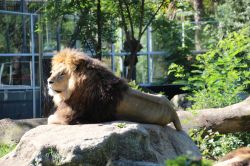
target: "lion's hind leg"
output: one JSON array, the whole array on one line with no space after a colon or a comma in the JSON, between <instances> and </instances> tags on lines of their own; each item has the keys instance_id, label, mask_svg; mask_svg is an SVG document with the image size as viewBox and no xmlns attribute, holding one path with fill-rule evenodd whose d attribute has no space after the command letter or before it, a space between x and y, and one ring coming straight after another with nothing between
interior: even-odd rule
<instances>
[{"instance_id":1,"label":"lion's hind leg","mask_svg":"<svg viewBox=\"0 0 250 166\"><path fill-rule=\"evenodd\" d=\"M118 119L124 120L128 120L143 123L147 123L156 124L164 126L172 122L174 123L174 125L178 131L181 131L182 129L180 121L175 109L174 109L169 100L165 97L161 95L155 95L143 93L132 89L129 89L128 91L123 94L123 98L119 105L118 104L116 115Z\"/></svg>"}]
</instances>

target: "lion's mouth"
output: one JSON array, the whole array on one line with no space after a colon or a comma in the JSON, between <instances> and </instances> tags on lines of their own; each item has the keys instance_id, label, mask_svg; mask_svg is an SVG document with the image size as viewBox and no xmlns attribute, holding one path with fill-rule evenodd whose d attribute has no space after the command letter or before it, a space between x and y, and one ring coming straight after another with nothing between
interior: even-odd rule
<instances>
[{"instance_id":1,"label":"lion's mouth","mask_svg":"<svg viewBox=\"0 0 250 166\"><path fill-rule=\"evenodd\" d=\"M57 93L61 93L63 91L53 90Z\"/></svg>"},{"instance_id":2,"label":"lion's mouth","mask_svg":"<svg viewBox=\"0 0 250 166\"><path fill-rule=\"evenodd\" d=\"M56 93L61 93L63 91L57 90L55 90L51 88L49 89Z\"/></svg>"},{"instance_id":3,"label":"lion's mouth","mask_svg":"<svg viewBox=\"0 0 250 166\"><path fill-rule=\"evenodd\" d=\"M53 94L57 93L61 93L63 91L53 89L51 86L48 86L49 91L49 95L50 93L53 97Z\"/></svg>"}]
</instances>

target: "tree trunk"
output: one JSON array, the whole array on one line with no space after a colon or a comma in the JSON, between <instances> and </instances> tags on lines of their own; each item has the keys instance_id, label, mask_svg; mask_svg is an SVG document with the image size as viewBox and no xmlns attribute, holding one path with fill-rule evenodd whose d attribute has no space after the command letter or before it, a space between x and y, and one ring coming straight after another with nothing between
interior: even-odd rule
<instances>
[{"instance_id":1,"label":"tree trunk","mask_svg":"<svg viewBox=\"0 0 250 166\"><path fill-rule=\"evenodd\" d=\"M248 97L248 98L241 102L233 105L222 108L217 108L200 110L199 109L198 114L192 114L191 112L185 111L178 111L178 114L182 122L182 124L185 130L187 130L191 128L202 128L206 127L208 129L212 129L213 131L217 131L221 133L240 132L246 131L250 131L250 97Z\"/></svg>"},{"instance_id":2,"label":"tree trunk","mask_svg":"<svg viewBox=\"0 0 250 166\"><path fill-rule=\"evenodd\" d=\"M124 43L124 49L126 52L130 52L130 56L129 54L125 59L124 65L128 67L128 72L126 76L126 79L130 81L135 80L136 80L136 65L138 61L137 57L137 53L142 49L142 46L139 40L136 40L133 36L131 40L129 35L127 38L126 36L126 41Z\"/></svg>"},{"instance_id":3,"label":"tree trunk","mask_svg":"<svg viewBox=\"0 0 250 166\"><path fill-rule=\"evenodd\" d=\"M80 33L81 29L81 24L80 26L81 18L82 18L80 14L80 17L76 24L75 28L74 26L74 30L73 34L72 34L70 39L68 43L67 42L67 46L71 48L75 46L77 38L77 37Z\"/></svg>"},{"instance_id":4,"label":"tree trunk","mask_svg":"<svg viewBox=\"0 0 250 166\"><path fill-rule=\"evenodd\" d=\"M101 1L99 0L97 0L97 21L96 19L97 23L97 39L98 37L97 41L96 56L97 59L101 60L102 56L102 23L101 8Z\"/></svg>"},{"instance_id":5,"label":"tree trunk","mask_svg":"<svg viewBox=\"0 0 250 166\"><path fill-rule=\"evenodd\" d=\"M195 11L194 18L196 27L195 30L195 49L197 50L201 50L201 40L200 42L201 36L200 38L201 32L201 23L200 23L203 13L203 0L193 0L193 6Z\"/></svg>"},{"instance_id":6,"label":"tree trunk","mask_svg":"<svg viewBox=\"0 0 250 166\"><path fill-rule=\"evenodd\" d=\"M137 57L137 53L135 52L133 53L131 53L128 58L129 58L129 62L128 69L127 77L126 77L128 81L136 80L136 67L137 59L136 61Z\"/></svg>"}]
</instances>

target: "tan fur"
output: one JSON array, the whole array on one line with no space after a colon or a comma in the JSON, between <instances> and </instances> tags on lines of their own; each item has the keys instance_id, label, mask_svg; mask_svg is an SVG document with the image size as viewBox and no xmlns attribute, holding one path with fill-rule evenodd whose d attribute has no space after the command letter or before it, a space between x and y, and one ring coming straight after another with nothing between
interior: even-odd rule
<instances>
[{"instance_id":1,"label":"tan fur","mask_svg":"<svg viewBox=\"0 0 250 166\"><path fill-rule=\"evenodd\" d=\"M173 122L177 130L182 130L181 125L178 117L174 109L167 98L163 96L147 94L130 89L125 81L115 76L104 64L97 60L89 57L78 51L71 49L64 49L55 55L52 60L52 68L51 75L48 79L49 94L53 96L53 100L57 108L56 112L48 118L48 124L64 124L87 123L92 123L101 122L119 119L128 120L137 122L148 123L163 125Z\"/></svg>"},{"instance_id":2,"label":"tan fur","mask_svg":"<svg viewBox=\"0 0 250 166\"><path fill-rule=\"evenodd\" d=\"M131 89L127 90L129 91L124 92L123 96L123 100L120 103L117 108L117 113L116 113L119 118L119 119L130 120L145 123L143 122L154 124L158 124L163 126L171 122L173 122L176 129L178 130L182 130L182 128L177 114L175 109L173 107L170 102L165 96L161 95L157 95L149 94L141 92Z\"/></svg>"},{"instance_id":3,"label":"tan fur","mask_svg":"<svg viewBox=\"0 0 250 166\"><path fill-rule=\"evenodd\" d=\"M215 166L249 166L250 164L250 147L242 147L244 148L240 148L233 151L229 153L220 159L218 163L215 164Z\"/></svg>"}]
</instances>

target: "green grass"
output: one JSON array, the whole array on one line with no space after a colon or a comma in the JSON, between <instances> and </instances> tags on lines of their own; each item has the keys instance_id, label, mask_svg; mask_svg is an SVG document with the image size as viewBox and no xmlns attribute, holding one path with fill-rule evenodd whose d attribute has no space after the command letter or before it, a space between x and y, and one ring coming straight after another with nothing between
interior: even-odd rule
<instances>
[{"instance_id":1,"label":"green grass","mask_svg":"<svg viewBox=\"0 0 250 166\"><path fill-rule=\"evenodd\" d=\"M2 157L14 149L16 145L10 145L4 144L0 144L0 159Z\"/></svg>"},{"instance_id":2,"label":"green grass","mask_svg":"<svg viewBox=\"0 0 250 166\"><path fill-rule=\"evenodd\" d=\"M191 159L185 156L180 156L176 158L171 160L167 160L166 162L166 166L211 166L213 165L213 161L205 159Z\"/></svg>"}]
</instances>

